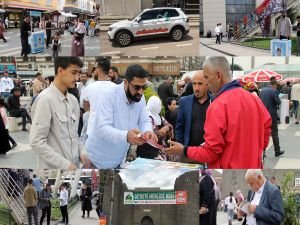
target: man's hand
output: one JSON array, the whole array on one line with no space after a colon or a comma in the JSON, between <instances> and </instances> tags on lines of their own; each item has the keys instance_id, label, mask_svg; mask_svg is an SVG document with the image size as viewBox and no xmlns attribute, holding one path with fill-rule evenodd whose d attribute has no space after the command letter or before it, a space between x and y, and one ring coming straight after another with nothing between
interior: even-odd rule
<instances>
[{"instance_id":1,"label":"man's hand","mask_svg":"<svg viewBox=\"0 0 300 225\"><path fill-rule=\"evenodd\" d=\"M146 131L144 134L144 135L147 139L153 141L151 142L157 143L158 141L158 139L156 135L151 131Z\"/></svg>"},{"instance_id":2,"label":"man's hand","mask_svg":"<svg viewBox=\"0 0 300 225\"><path fill-rule=\"evenodd\" d=\"M82 163L84 168L90 168L91 166L91 162L87 154L81 154L80 157L80 159Z\"/></svg>"},{"instance_id":3,"label":"man's hand","mask_svg":"<svg viewBox=\"0 0 300 225\"><path fill-rule=\"evenodd\" d=\"M158 132L158 135L161 137L165 137L166 136L168 131L169 131L169 127L167 126L162 127Z\"/></svg>"},{"instance_id":4,"label":"man's hand","mask_svg":"<svg viewBox=\"0 0 300 225\"><path fill-rule=\"evenodd\" d=\"M70 163L68 167L69 172L70 171L73 171L77 169L76 165L75 165L72 163Z\"/></svg>"},{"instance_id":5,"label":"man's hand","mask_svg":"<svg viewBox=\"0 0 300 225\"><path fill-rule=\"evenodd\" d=\"M133 145L141 145L145 143L145 141L140 138L139 134L141 134L140 130L136 129L131 129L133 130L128 131L127 136L127 142Z\"/></svg>"},{"instance_id":6,"label":"man's hand","mask_svg":"<svg viewBox=\"0 0 300 225\"><path fill-rule=\"evenodd\" d=\"M205 214L208 212L208 209L204 207L201 207L199 211L199 213L200 215Z\"/></svg>"},{"instance_id":7,"label":"man's hand","mask_svg":"<svg viewBox=\"0 0 300 225\"><path fill-rule=\"evenodd\" d=\"M248 206L248 210L250 214L254 214L256 210L256 205L255 204L251 204Z\"/></svg>"},{"instance_id":8,"label":"man's hand","mask_svg":"<svg viewBox=\"0 0 300 225\"><path fill-rule=\"evenodd\" d=\"M179 155L183 154L183 152L184 146L180 143L178 143L173 141L169 141L170 145L170 147L164 150L164 153L171 155Z\"/></svg>"}]
</instances>

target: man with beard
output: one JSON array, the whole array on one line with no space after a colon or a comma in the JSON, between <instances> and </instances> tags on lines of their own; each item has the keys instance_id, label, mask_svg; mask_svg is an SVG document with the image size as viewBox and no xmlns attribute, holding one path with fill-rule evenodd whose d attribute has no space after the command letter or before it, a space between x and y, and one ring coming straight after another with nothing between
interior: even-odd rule
<instances>
[{"instance_id":1,"label":"man with beard","mask_svg":"<svg viewBox=\"0 0 300 225\"><path fill-rule=\"evenodd\" d=\"M86 149L95 167L102 169L111 169L121 167L125 163L128 150L131 144L134 145L141 145L146 142L140 138L140 134L144 134L146 138L154 142L157 142L157 136L153 133L151 122L146 110L146 106L145 99L143 95L145 89L148 76L148 72L143 69L140 65L130 65L127 69L125 75L125 79L123 83L119 85L115 85L110 88L106 88L98 89L98 96L102 96L96 99L94 111L94 122L88 124L88 138L86 142ZM91 105L91 113L92 111L92 103Z\"/></svg>"},{"instance_id":2,"label":"man with beard","mask_svg":"<svg viewBox=\"0 0 300 225\"><path fill-rule=\"evenodd\" d=\"M124 80L120 78L118 74L118 70L117 68L113 66L113 67L110 68L109 73L109 77L112 79L110 80L116 84L121 84L123 81Z\"/></svg>"},{"instance_id":3,"label":"man with beard","mask_svg":"<svg viewBox=\"0 0 300 225\"><path fill-rule=\"evenodd\" d=\"M199 70L193 77L192 82L193 90L194 94L183 97L180 99L179 110L176 125L175 134L176 140L182 144L189 146L197 146L201 145L204 141L204 125L206 117L206 112L211 102L211 97L208 93L208 86L207 79L204 78L203 70ZM182 161L185 162L194 162L183 156Z\"/></svg>"}]
</instances>

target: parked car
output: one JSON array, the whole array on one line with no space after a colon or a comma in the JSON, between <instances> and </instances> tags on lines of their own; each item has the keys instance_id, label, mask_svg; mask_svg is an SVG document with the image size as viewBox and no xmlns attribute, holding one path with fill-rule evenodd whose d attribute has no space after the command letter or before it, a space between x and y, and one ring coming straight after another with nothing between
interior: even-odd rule
<instances>
[{"instance_id":1,"label":"parked car","mask_svg":"<svg viewBox=\"0 0 300 225\"><path fill-rule=\"evenodd\" d=\"M180 8L162 7L160 8L146 9L143 11L136 17L132 20L124 20L111 24L107 33L109 37L109 40L118 44L122 47L128 46L138 39L152 38L161 37L169 37L173 41L180 41L189 31L189 18L185 14Z\"/></svg>"}]
</instances>

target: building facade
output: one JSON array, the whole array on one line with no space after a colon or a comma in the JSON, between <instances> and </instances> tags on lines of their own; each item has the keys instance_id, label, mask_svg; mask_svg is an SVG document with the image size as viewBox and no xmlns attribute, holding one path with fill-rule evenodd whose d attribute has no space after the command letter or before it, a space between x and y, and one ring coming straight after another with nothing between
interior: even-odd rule
<instances>
[{"instance_id":1,"label":"building facade","mask_svg":"<svg viewBox=\"0 0 300 225\"><path fill-rule=\"evenodd\" d=\"M126 225L130 224L135 225L195 225L199 225L199 212L198 208L199 200L199 190L197 182L198 180L198 171L187 172L176 179L174 187L174 191L187 191L187 204L178 205L176 204L148 204L130 205L124 204L124 192L132 191L133 192L154 192L161 191L160 188L140 188L133 190L128 190L127 186L122 181L121 177L117 174L113 174L112 170L107 170L105 176L103 193L102 208L107 217L107 221L111 221L111 225ZM100 176L103 176L104 172L100 172ZM103 181L103 178L99 179Z\"/></svg>"}]
</instances>

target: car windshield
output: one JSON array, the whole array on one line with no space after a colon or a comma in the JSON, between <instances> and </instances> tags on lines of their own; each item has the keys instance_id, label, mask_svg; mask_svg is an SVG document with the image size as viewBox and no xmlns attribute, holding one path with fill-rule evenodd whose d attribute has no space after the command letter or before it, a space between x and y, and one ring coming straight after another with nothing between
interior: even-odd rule
<instances>
[{"instance_id":1,"label":"car windshield","mask_svg":"<svg viewBox=\"0 0 300 225\"><path fill-rule=\"evenodd\" d=\"M139 15L144 11L140 12L134 15L131 19L132 20L133 20Z\"/></svg>"}]
</instances>

